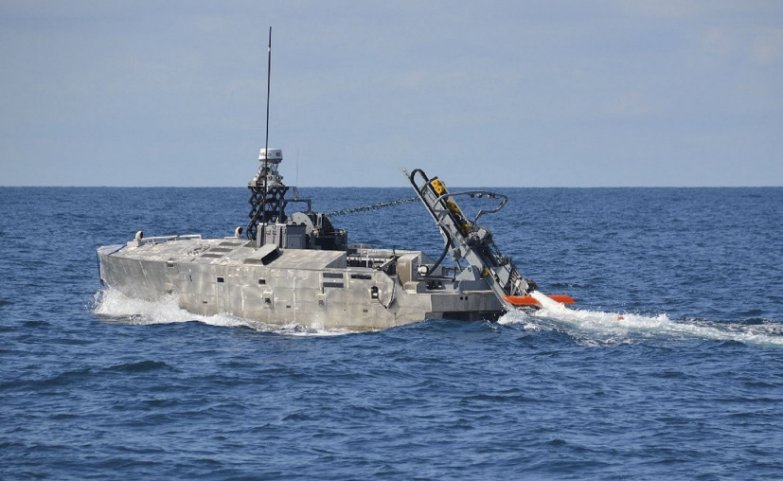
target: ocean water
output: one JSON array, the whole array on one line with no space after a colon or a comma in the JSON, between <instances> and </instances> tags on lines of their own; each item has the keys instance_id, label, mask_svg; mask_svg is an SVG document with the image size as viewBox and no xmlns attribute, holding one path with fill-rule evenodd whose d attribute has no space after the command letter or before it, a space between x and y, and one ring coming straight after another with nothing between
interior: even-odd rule
<instances>
[{"instance_id":1,"label":"ocean water","mask_svg":"<svg viewBox=\"0 0 783 481\"><path fill-rule=\"evenodd\" d=\"M199 232L209 236L226 236L246 221L247 193L244 189L94 188L0 188L0 479L332 480L359 479L419 480L578 479L783 479L783 188L721 189L498 189L511 198L501 215L485 218L500 249L546 292L571 294L579 303L569 308L549 304L535 314L511 313L496 322L429 321L373 334L314 332L295 326L267 329L230 316L195 317L171 302L147 303L100 290L95 247L130 240L137 228L149 235ZM351 242L440 253L441 238L421 205L411 204L333 219L348 230ZM301 189L319 210L328 211L411 196L403 189Z\"/></svg>"}]
</instances>

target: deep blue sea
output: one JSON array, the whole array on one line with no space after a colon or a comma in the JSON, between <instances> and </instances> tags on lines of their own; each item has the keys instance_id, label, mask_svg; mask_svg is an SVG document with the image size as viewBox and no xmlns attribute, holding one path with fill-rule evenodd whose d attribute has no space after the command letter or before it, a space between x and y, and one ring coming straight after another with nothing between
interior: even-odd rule
<instances>
[{"instance_id":1,"label":"deep blue sea","mask_svg":"<svg viewBox=\"0 0 783 481\"><path fill-rule=\"evenodd\" d=\"M247 190L239 188L0 188L0 479L105 480L356 480L663 479L668 480L783 479L783 188L726 188L498 189L511 198L502 214L484 218L498 245L545 292L571 294L579 303L569 309L507 314L498 322L428 321L382 332L334 335L295 328L270 329L227 316L196 317L172 305L138 302L100 291L95 247L128 241L139 228L148 236L181 233L227 236L247 221ZM333 219L349 231L349 241L382 247L417 248L438 255L442 240L421 204L411 204ZM301 189L315 198L314 208L328 211L412 196L410 189Z\"/></svg>"}]
</instances>

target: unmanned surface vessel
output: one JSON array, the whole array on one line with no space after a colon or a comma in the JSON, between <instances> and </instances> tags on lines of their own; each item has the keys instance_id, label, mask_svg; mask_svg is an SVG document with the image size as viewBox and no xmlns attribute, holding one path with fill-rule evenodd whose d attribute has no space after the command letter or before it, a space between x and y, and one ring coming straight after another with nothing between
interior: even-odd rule
<instances>
[{"instance_id":1,"label":"unmanned surface vessel","mask_svg":"<svg viewBox=\"0 0 783 481\"><path fill-rule=\"evenodd\" d=\"M140 230L128 244L98 247L100 283L129 297L156 302L172 296L181 308L199 315L227 314L272 325L295 325L317 330L378 330L430 319L496 319L507 311L523 306L534 307L538 302L529 295L537 286L519 273L511 259L500 253L489 230L477 224L482 215L498 212L507 202L506 196L482 190L450 193L441 179L428 177L420 168L406 174L417 195L434 220L444 239L443 252L434 260L420 251L348 246L347 231L335 227L327 214L313 211L310 199L286 199L288 188L278 170L283 158L281 149L268 149L269 79L268 72L266 143L259 156L261 165L249 184L251 209L246 229L237 226L234 237L204 240L199 234L145 238ZM494 205L469 219L456 202L458 197L490 199ZM286 209L290 203L304 203L305 210L288 215ZM453 268L441 264L449 253L454 260ZM566 296L558 296L559 302L574 302ZM269 64L271 72L271 31L270 27Z\"/></svg>"},{"instance_id":2,"label":"unmanned surface vessel","mask_svg":"<svg viewBox=\"0 0 783 481\"><path fill-rule=\"evenodd\" d=\"M297 325L314 330L378 330L430 319L497 319L502 313L522 306L535 307L536 301L529 295L537 286L518 272L512 260L500 253L489 230L477 224L481 216L499 211L508 201L505 195L479 190L450 193L440 178L430 178L419 168L406 175L422 203L433 218L444 239L444 249L436 260L419 251L348 246L346 230L335 228L327 214L312 211L310 199L286 199L287 190L278 171L283 151L263 148L260 152L261 167L250 183L252 209L246 229L237 228L233 237L204 240L199 234L145 238L140 230L128 244L98 247L101 283L132 298L157 301L173 295L180 307L195 314L208 315L223 313L272 325ZM495 200L491 209L481 210L470 220L456 202L458 197L486 198ZM285 209L293 201L306 204L304 211L287 215ZM455 260L452 268L441 264L448 253ZM571 302L565 295L556 300Z\"/></svg>"}]
</instances>

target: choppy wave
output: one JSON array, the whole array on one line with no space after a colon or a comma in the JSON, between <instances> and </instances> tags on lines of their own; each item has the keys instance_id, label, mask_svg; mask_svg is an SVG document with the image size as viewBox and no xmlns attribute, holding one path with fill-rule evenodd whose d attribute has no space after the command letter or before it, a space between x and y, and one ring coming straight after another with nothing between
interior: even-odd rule
<instances>
[{"instance_id":1,"label":"choppy wave","mask_svg":"<svg viewBox=\"0 0 783 481\"><path fill-rule=\"evenodd\" d=\"M651 316L639 314L572 309L551 299L542 292L531 293L543 307L539 310L531 312L520 311L508 313L500 318L499 324L517 324L528 330L561 329L585 341L620 342L636 339L660 337L679 338L698 338L702 339L739 342L749 344L783 346L783 323L768 321L754 324L697 320L672 320L665 314Z\"/></svg>"},{"instance_id":2,"label":"choppy wave","mask_svg":"<svg viewBox=\"0 0 783 481\"><path fill-rule=\"evenodd\" d=\"M230 316L195 316L168 302L150 304L110 295L94 305L91 298L99 288L94 247L126 241L138 227L157 234L188 231L219 238L246 216L247 189L143 189L0 188L2 245L0 307L0 479L121 479L255 479L295 481L315 479L560 479L780 479L783 472L783 349L779 348L783 318L783 239L778 228L783 189L507 189L514 212L487 221L498 247L540 283L582 299L604 303L505 315L503 323L434 321L367 335L313 337L305 328L264 326ZM339 221L356 242L440 252L442 240L425 209L409 203L378 216L344 216ZM309 193L323 210L335 210L409 195L401 189L317 189ZM41 220L55 236L41 234Z\"/></svg>"},{"instance_id":3,"label":"choppy wave","mask_svg":"<svg viewBox=\"0 0 783 481\"><path fill-rule=\"evenodd\" d=\"M207 315L194 314L179 307L175 296L168 296L159 301L149 301L131 298L114 289L103 289L96 293L93 300L92 311L96 314L115 322L122 322L139 325L166 324L185 322L200 322L208 325L222 327L243 327L266 333L271 333L294 336L326 336L348 334L353 331L339 330L330 330L297 324L273 325L225 314Z\"/></svg>"}]
</instances>

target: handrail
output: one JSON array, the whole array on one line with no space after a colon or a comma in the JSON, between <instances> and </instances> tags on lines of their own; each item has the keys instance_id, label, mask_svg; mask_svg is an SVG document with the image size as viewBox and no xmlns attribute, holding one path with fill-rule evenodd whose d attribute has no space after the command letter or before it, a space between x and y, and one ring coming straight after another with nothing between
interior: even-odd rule
<instances>
[{"instance_id":1,"label":"handrail","mask_svg":"<svg viewBox=\"0 0 783 481\"><path fill-rule=\"evenodd\" d=\"M506 195L484 190L472 190L470 191L466 191L455 193L446 193L440 196L436 200L436 202L446 198L466 195L472 198L481 198L485 196L491 199L500 198L499 204L494 209L484 210L483 208L479 210L472 222L474 225L483 214L493 214L498 212L505 206L508 201L508 197Z\"/></svg>"},{"instance_id":2,"label":"handrail","mask_svg":"<svg viewBox=\"0 0 783 481\"><path fill-rule=\"evenodd\" d=\"M202 239L202 234L182 234L184 235L174 234L176 235L161 236L145 237L140 240L139 245L141 245L149 243L154 244L178 240L187 240Z\"/></svg>"}]
</instances>

